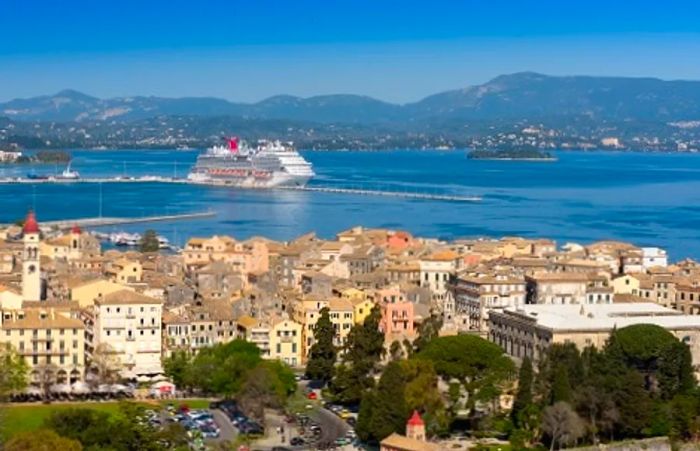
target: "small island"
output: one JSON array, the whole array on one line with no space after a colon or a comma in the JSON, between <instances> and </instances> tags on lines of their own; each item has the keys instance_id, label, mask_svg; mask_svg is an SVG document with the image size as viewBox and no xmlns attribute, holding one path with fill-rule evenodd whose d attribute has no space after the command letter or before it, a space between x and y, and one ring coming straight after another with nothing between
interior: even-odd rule
<instances>
[{"instance_id":1,"label":"small island","mask_svg":"<svg viewBox=\"0 0 700 451\"><path fill-rule=\"evenodd\" d=\"M480 160L511 160L534 161L554 161L558 160L555 156L548 152L537 149L503 149L501 150L474 150L469 152L467 156L469 159Z\"/></svg>"},{"instance_id":2,"label":"small island","mask_svg":"<svg viewBox=\"0 0 700 451\"><path fill-rule=\"evenodd\" d=\"M31 154L24 154L20 152L6 152L7 155L14 154L5 158L0 159L0 162L11 164L45 164L68 163L70 162L72 158L70 153L63 151L44 150Z\"/></svg>"}]
</instances>

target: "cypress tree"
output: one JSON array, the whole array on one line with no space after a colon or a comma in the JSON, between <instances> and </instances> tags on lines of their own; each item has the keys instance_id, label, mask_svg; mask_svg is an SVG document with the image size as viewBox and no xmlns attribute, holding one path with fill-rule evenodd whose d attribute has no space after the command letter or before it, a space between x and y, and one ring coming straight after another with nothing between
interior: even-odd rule
<instances>
[{"instance_id":1,"label":"cypress tree","mask_svg":"<svg viewBox=\"0 0 700 451\"><path fill-rule=\"evenodd\" d=\"M320 316L314 328L314 343L311 348L306 368L306 376L312 379L320 380L327 384L333 377L337 353L333 340L335 333L333 325L330 320L329 309L325 306L320 312Z\"/></svg>"},{"instance_id":2,"label":"cypress tree","mask_svg":"<svg viewBox=\"0 0 700 451\"><path fill-rule=\"evenodd\" d=\"M569 403L572 397L572 390L569 379L568 372L565 366L560 363L555 369L552 387L552 396L551 403L553 404L561 401Z\"/></svg>"},{"instance_id":3,"label":"cypress tree","mask_svg":"<svg viewBox=\"0 0 700 451\"><path fill-rule=\"evenodd\" d=\"M526 356L523 360L520 368L519 377L518 390L515 397L511 413L511 420L516 428L521 426L520 414L532 404L532 391L533 379L534 377L532 363L529 357Z\"/></svg>"}]
</instances>

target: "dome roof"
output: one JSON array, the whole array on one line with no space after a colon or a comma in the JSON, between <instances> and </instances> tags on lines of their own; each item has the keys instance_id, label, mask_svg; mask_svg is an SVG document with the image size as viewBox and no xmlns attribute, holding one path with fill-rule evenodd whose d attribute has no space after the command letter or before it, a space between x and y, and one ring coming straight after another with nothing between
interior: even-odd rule
<instances>
[{"instance_id":1,"label":"dome roof","mask_svg":"<svg viewBox=\"0 0 700 451\"><path fill-rule=\"evenodd\" d=\"M39 228L34 212L30 210L27 215L25 219L23 229L23 233L27 234L28 233L38 233L40 232Z\"/></svg>"},{"instance_id":2,"label":"dome roof","mask_svg":"<svg viewBox=\"0 0 700 451\"><path fill-rule=\"evenodd\" d=\"M71 228L71 233L74 234L81 234L82 232L81 228L76 224Z\"/></svg>"}]
</instances>

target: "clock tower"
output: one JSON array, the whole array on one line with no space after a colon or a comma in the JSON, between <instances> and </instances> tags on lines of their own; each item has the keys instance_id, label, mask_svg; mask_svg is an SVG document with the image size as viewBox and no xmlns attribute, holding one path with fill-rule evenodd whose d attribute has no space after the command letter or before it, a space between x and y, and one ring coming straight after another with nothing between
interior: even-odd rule
<instances>
[{"instance_id":1,"label":"clock tower","mask_svg":"<svg viewBox=\"0 0 700 451\"><path fill-rule=\"evenodd\" d=\"M33 211L29 211L25 220L23 230L24 253L23 258L22 287L22 291L23 299L27 301L41 301L41 291L40 256L39 248L40 240L40 230Z\"/></svg>"}]
</instances>

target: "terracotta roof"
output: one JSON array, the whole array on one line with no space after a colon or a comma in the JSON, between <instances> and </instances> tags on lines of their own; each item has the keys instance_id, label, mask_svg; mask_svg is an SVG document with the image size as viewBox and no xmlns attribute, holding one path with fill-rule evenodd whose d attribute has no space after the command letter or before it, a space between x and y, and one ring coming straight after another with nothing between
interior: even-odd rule
<instances>
[{"instance_id":1,"label":"terracotta roof","mask_svg":"<svg viewBox=\"0 0 700 451\"><path fill-rule=\"evenodd\" d=\"M109 294L100 299L96 300L95 303L101 305L130 304L162 304L162 301L127 289L123 289Z\"/></svg>"},{"instance_id":2,"label":"terracotta roof","mask_svg":"<svg viewBox=\"0 0 700 451\"><path fill-rule=\"evenodd\" d=\"M408 425L414 426L419 425L424 425L424 423L420 415L417 410L414 410L412 415L410 419L408 421Z\"/></svg>"},{"instance_id":3,"label":"terracotta roof","mask_svg":"<svg viewBox=\"0 0 700 451\"><path fill-rule=\"evenodd\" d=\"M328 304L329 310L334 311L353 311L353 304L349 301L345 299L331 298Z\"/></svg>"},{"instance_id":4,"label":"terracotta roof","mask_svg":"<svg viewBox=\"0 0 700 451\"><path fill-rule=\"evenodd\" d=\"M30 210L27 215L24 224L23 229L23 233L27 234L28 233L38 233L40 232L39 228L34 212Z\"/></svg>"},{"instance_id":5,"label":"terracotta roof","mask_svg":"<svg viewBox=\"0 0 700 451\"><path fill-rule=\"evenodd\" d=\"M9 329L65 329L84 328L83 322L77 319L70 318L58 313L51 309L47 310L40 308L32 308L23 310L24 316L22 319L10 319L3 322L2 328L6 330Z\"/></svg>"},{"instance_id":6,"label":"terracotta roof","mask_svg":"<svg viewBox=\"0 0 700 451\"><path fill-rule=\"evenodd\" d=\"M246 328L252 328L257 326L259 322L257 319L252 317L248 315L243 315L237 319L237 323Z\"/></svg>"},{"instance_id":7,"label":"terracotta roof","mask_svg":"<svg viewBox=\"0 0 700 451\"><path fill-rule=\"evenodd\" d=\"M424 260L439 261L451 261L455 260L459 258L459 254L451 250L445 250L436 252L425 257Z\"/></svg>"},{"instance_id":8,"label":"terracotta roof","mask_svg":"<svg viewBox=\"0 0 700 451\"><path fill-rule=\"evenodd\" d=\"M446 449L436 444L430 443L403 436L395 433L393 433L381 441L382 448L387 447L393 449L404 451L436 451Z\"/></svg>"}]
</instances>

